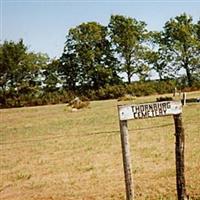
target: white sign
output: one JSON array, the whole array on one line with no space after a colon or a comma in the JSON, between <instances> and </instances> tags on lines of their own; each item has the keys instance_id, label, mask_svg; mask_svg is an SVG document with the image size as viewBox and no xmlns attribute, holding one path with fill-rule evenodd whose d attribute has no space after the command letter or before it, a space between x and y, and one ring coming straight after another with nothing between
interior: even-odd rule
<instances>
[{"instance_id":1,"label":"white sign","mask_svg":"<svg viewBox=\"0 0 200 200\"><path fill-rule=\"evenodd\" d=\"M173 101L166 101L162 102L157 102L144 104L126 105L118 106L119 112L119 119L121 120L140 119L154 117L164 116L169 115L173 115L180 114L182 111L182 106L181 102Z\"/></svg>"}]
</instances>

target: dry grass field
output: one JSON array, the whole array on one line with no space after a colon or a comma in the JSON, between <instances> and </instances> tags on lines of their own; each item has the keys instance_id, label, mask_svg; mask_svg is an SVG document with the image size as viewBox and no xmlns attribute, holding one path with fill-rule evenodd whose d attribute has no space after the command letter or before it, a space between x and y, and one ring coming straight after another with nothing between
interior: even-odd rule
<instances>
[{"instance_id":1,"label":"dry grass field","mask_svg":"<svg viewBox=\"0 0 200 200\"><path fill-rule=\"evenodd\" d=\"M37 107L6 109L0 110L0 200L103 200L120 200L125 199L124 181L120 140L117 110L117 104L127 103L129 102L117 102L117 100L110 100L106 101L97 101L91 102L89 107L72 113L66 105L56 105ZM168 115L167 117L147 119L143 120L134 120L129 122L129 127L135 195L137 200L176 200L175 162L175 143L173 117ZM185 167L187 191L192 199L200 200L200 104L187 104L183 109L183 118L186 138L185 157ZM136 103L154 101L157 96L151 96L147 97L140 97L133 101ZM200 96L200 92L188 93L188 97Z\"/></svg>"}]
</instances>

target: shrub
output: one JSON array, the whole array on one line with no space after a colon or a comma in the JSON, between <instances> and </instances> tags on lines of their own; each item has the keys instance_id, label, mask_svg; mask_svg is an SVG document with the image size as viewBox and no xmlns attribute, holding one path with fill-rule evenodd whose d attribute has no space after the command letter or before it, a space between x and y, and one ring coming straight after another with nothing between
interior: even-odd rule
<instances>
[{"instance_id":1,"label":"shrub","mask_svg":"<svg viewBox=\"0 0 200 200\"><path fill-rule=\"evenodd\" d=\"M36 91L32 91L28 93L24 93L16 94L16 91L9 90L4 93L0 90L0 107L12 107L31 106L64 103L68 103L78 95L83 102L86 102L92 100L117 99L124 100L132 100L133 96L145 96L155 94L160 94L169 93L173 92L174 88L180 89L186 92L197 90L200 88L200 83L199 79L195 79L193 87L188 87L182 83L184 82L181 78L176 80L162 80L164 81L153 80L144 82L138 81L140 82L134 82L130 84L111 85L107 85L104 87L102 87L97 90L86 89L80 88L75 91L71 91L60 88L58 91L46 92L41 89Z\"/></svg>"},{"instance_id":2,"label":"shrub","mask_svg":"<svg viewBox=\"0 0 200 200\"><path fill-rule=\"evenodd\" d=\"M105 88L100 88L96 93L96 97L97 95L98 99L104 100L102 99L115 99L122 96L126 94L126 93L125 89L123 85L116 85L112 86L106 85Z\"/></svg>"},{"instance_id":3,"label":"shrub","mask_svg":"<svg viewBox=\"0 0 200 200\"><path fill-rule=\"evenodd\" d=\"M153 86L154 86L153 83L147 82L136 82L134 83L133 83L129 85L127 85L127 93L130 94L140 97L138 96L145 96L153 94L157 93L156 92Z\"/></svg>"},{"instance_id":4,"label":"shrub","mask_svg":"<svg viewBox=\"0 0 200 200\"><path fill-rule=\"evenodd\" d=\"M164 97L160 97L156 98L157 103L158 102L167 101L172 101L174 99L171 97L166 97L168 96Z\"/></svg>"}]
</instances>

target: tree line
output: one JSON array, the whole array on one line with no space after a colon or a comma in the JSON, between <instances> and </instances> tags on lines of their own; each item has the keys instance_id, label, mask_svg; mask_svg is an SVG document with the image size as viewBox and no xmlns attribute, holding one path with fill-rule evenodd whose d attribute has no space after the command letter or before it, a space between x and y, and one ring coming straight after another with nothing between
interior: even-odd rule
<instances>
[{"instance_id":1,"label":"tree line","mask_svg":"<svg viewBox=\"0 0 200 200\"><path fill-rule=\"evenodd\" d=\"M29 52L22 39L17 42L9 41L5 41L0 46L0 105L10 107L17 106L53 103L68 101L71 97L78 94L92 99L105 98L114 98L128 92L140 95L146 95L155 92L157 93L166 92L175 86L183 87L193 87L200 88L200 20L195 23L192 17L184 13L167 21L161 31L148 31L146 22L122 15L111 15L108 25L104 26L97 22L87 22L70 29L66 36L63 52L59 59L50 59L47 54ZM155 75L160 79L156 81L151 80ZM136 83L133 78L138 78Z\"/></svg>"}]
</instances>

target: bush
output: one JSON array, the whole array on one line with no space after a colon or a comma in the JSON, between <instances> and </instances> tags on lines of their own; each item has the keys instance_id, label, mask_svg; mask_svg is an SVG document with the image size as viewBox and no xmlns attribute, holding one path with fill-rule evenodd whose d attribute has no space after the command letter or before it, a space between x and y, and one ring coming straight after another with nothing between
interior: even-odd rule
<instances>
[{"instance_id":1,"label":"bush","mask_svg":"<svg viewBox=\"0 0 200 200\"><path fill-rule=\"evenodd\" d=\"M97 100L112 99L116 99L126 97L126 95L135 96L139 97L140 96L144 96L156 94L172 93L175 87L184 91L191 91L196 90L200 88L200 83L196 80L194 87L182 87L180 80L174 81L176 80L165 80L161 81L153 80L152 81L140 82L134 82L130 84L112 85L107 85L96 90L86 89L85 90L81 89L76 91L72 91L61 89L57 91L51 92L45 92L41 90L36 92L31 92L28 94L15 94L15 91L8 91L4 94L0 91L0 108L11 107L34 106L51 104L68 103L78 95L82 101Z\"/></svg>"},{"instance_id":2,"label":"bush","mask_svg":"<svg viewBox=\"0 0 200 200\"><path fill-rule=\"evenodd\" d=\"M145 96L153 94L157 93L156 92L154 88L152 83L148 82L137 82L133 83L129 85L127 85L127 93L133 95L137 96L137 97L141 96Z\"/></svg>"},{"instance_id":3,"label":"bush","mask_svg":"<svg viewBox=\"0 0 200 200\"><path fill-rule=\"evenodd\" d=\"M173 101L173 98L171 97L166 97L168 96L164 97L160 97L156 98L157 103L158 102L167 101Z\"/></svg>"},{"instance_id":4,"label":"bush","mask_svg":"<svg viewBox=\"0 0 200 200\"><path fill-rule=\"evenodd\" d=\"M111 86L108 85L104 88L100 88L97 92L98 99L115 99L125 95L126 93L126 89L123 85L119 85Z\"/></svg>"}]
</instances>

